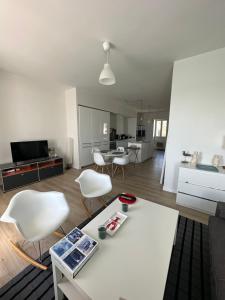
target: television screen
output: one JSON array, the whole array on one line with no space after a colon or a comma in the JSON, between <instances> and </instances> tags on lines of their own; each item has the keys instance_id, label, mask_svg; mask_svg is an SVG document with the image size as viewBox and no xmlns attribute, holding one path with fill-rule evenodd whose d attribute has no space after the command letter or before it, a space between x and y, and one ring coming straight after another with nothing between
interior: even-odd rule
<instances>
[{"instance_id":1,"label":"television screen","mask_svg":"<svg viewBox=\"0 0 225 300\"><path fill-rule=\"evenodd\" d=\"M48 151L48 141L46 140L42 140L40 141L34 141L16 142L12 142L11 145L11 149L13 162L22 162L28 160L37 159L47 157L49 156Z\"/></svg>"}]
</instances>

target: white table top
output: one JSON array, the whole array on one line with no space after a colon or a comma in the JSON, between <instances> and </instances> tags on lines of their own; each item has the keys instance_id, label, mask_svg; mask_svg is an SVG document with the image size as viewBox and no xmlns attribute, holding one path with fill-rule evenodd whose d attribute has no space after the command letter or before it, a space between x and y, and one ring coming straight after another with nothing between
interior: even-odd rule
<instances>
[{"instance_id":1,"label":"white table top","mask_svg":"<svg viewBox=\"0 0 225 300\"><path fill-rule=\"evenodd\" d=\"M112 237L108 236L105 240L99 240L97 230L98 226L104 223L114 212L121 211L121 203L116 200L81 230L100 242L99 248L91 259L76 276L71 282L80 288L93 300L117 300L121 297L127 300L148 300L152 299L157 300L162 300L164 292L170 260L176 229L178 217L178 211L139 198L135 204L129 206L129 211L126 213L128 217L116 234Z\"/></svg>"},{"instance_id":2,"label":"white table top","mask_svg":"<svg viewBox=\"0 0 225 300\"><path fill-rule=\"evenodd\" d=\"M120 151L112 150L114 151L105 152L107 153L102 152L100 153L104 156L109 157L120 157L125 155L126 153L127 152L123 152L115 154L112 152L118 152Z\"/></svg>"}]
</instances>

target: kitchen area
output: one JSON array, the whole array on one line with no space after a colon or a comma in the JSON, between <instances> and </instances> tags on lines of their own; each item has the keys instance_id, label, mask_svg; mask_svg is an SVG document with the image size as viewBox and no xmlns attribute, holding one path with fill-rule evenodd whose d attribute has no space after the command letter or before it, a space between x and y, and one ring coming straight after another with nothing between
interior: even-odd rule
<instances>
[{"instance_id":1,"label":"kitchen area","mask_svg":"<svg viewBox=\"0 0 225 300\"><path fill-rule=\"evenodd\" d=\"M153 119L145 120L145 114L139 113L136 116L130 117L93 108L83 106L79 106L79 139L80 167L88 166L93 163L93 148L97 148L102 151L115 150L119 147L123 147L130 153L129 158L130 162L140 163L145 161L153 156Z\"/></svg>"},{"instance_id":2,"label":"kitchen area","mask_svg":"<svg viewBox=\"0 0 225 300\"><path fill-rule=\"evenodd\" d=\"M130 157L131 162L139 163L145 161L153 156L153 146L152 131L147 130L148 137L146 134L146 127L142 123L141 116L138 112L136 117L126 117L119 114L110 113L110 149L116 149L119 147L130 148L129 151L131 152ZM137 148L135 151L135 147Z\"/></svg>"}]
</instances>

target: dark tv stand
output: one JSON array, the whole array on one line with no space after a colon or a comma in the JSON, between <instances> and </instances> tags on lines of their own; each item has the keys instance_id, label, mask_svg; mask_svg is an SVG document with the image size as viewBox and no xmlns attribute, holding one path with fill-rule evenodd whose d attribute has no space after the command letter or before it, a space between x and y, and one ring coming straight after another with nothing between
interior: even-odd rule
<instances>
[{"instance_id":1,"label":"dark tv stand","mask_svg":"<svg viewBox=\"0 0 225 300\"><path fill-rule=\"evenodd\" d=\"M2 183L3 193L13 189L45 179L54 176L58 175L63 174L63 158L56 156L58 157L52 157L44 158L36 160L31 160L19 163L20 164L12 163L4 164L0 165L0 175L2 179Z\"/></svg>"}]
</instances>

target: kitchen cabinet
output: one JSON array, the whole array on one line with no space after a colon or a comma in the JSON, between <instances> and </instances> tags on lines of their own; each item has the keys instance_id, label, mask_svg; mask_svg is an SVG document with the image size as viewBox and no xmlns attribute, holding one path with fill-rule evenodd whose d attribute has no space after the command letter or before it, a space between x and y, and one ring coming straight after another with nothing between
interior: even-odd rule
<instances>
[{"instance_id":1,"label":"kitchen cabinet","mask_svg":"<svg viewBox=\"0 0 225 300\"><path fill-rule=\"evenodd\" d=\"M132 152L132 150L129 151L131 151L130 160L131 162L135 162L139 163L144 161L152 157L153 155L153 151L152 142L128 142L128 147L130 147L135 146L139 148L138 153L138 161L135 160L135 156Z\"/></svg>"},{"instance_id":2,"label":"kitchen cabinet","mask_svg":"<svg viewBox=\"0 0 225 300\"><path fill-rule=\"evenodd\" d=\"M92 143L82 143L80 147L80 165L83 166L89 165L93 163L92 147Z\"/></svg>"},{"instance_id":3,"label":"kitchen cabinet","mask_svg":"<svg viewBox=\"0 0 225 300\"><path fill-rule=\"evenodd\" d=\"M79 120L80 138L80 142L83 143L89 143L92 138L92 109L91 109L87 107L80 107L79 110Z\"/></svg>"},{"instance_id":4,"label":"kitchen cabinet","mask_svg":"<svg viewBox=\"0 0 225 300\"><path fill-rule=\"evenodd\" d=\"M102 150L106 150L109 149L109 133L110 113L96 109L80 106L79 107L79 135L80 145L79 149L80 153L80 166L86 166L92 164L93 162L92 147L96 147Z\"/></svg>"}]
</instances>

